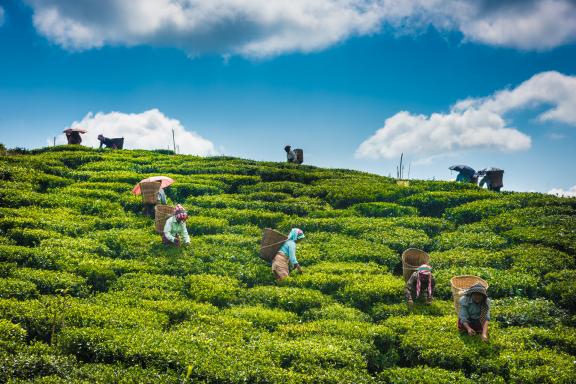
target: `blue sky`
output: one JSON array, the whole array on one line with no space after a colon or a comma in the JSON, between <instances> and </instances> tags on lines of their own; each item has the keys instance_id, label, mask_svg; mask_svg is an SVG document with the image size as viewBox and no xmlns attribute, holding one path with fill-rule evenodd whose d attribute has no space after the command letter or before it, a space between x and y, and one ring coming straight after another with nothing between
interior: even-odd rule
<instances>
[{"instance_id":1,"label":"blue sky","mask_svg":"<svg viewBox=\"0 0 576 384\"><path fill-rule=\"evenodd\" d=\"M460 162L478 168L496 166L505 169L505 189L545 192L557 187L566 191L576 185L576 26L576 3L568 0L481 2L455 1L463 6L445 13L429 8L414 0L414 8L406 9L393 0L343 2L335 0L318 0L318 9L296 1L289 6L263 10L262 0L253 0L241 9L232 0L200 1L196 4L220 4L218 9L178 9L171 0L157 0L158 9L128 9L117 0L70 2L60 0L0 1L0 141L9 147L41 147L65 128L78 125L89 129L83 144L95 145L95 135L124 136L128 147L165 148L170 142L169 132L175 127L181 152L205 154L223 154L261 160L283 161L285 143L305 149L306 164L363 170L393 176L401 151L411 165L411 177L430 179L454 179L447 167ZM532 29L509 28L528 24Z\"/></svg>"}]
</instances>

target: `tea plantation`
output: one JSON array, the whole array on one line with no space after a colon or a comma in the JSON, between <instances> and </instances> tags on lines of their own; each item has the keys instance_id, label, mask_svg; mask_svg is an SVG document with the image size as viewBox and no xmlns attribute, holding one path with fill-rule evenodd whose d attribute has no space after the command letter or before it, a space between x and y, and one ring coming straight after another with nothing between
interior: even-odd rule
<instances>
[{"instance_id":1,"label":"tea plantation","mask_svg":"<svg viewBox=\"0 0 576 384\"><path fill-rule=\"evenodd\" d=\"M576 200L532 193L494 193L463 183L412 180L409 186L399 186L393 179L359 172L221 157L205 158L177 155L162 151L100 151L78 146L62 146L30 151L20 150L2 154L0 163L0 382L17 383L413 383L576 383ZM170 203L182 203L188 210L192 247L179 249L164 247L151 219L141 216L141 197L130 194L132 188L140 179L159 174L173 177L177 182L166 190ZM492 306L489 344L457 332L449 279L458 274L476 274L489 282ZM263 227L274 227L286 233L293 227L303 228L307 239L298 245L298 257L305 271L276 285L269 266L257 256ZM411 246L429 251L437 280L435 300L431 306L417 305L410 314L403 300L401 252Z\"/></svg>"}]
</instances>

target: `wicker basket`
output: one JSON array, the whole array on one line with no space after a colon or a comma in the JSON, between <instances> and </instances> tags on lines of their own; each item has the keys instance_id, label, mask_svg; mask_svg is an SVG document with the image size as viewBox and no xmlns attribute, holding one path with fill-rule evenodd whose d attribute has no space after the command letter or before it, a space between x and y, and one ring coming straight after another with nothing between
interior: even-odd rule
<instances>
[{"instance_id":1,"label":"wicker basket","mask_svg":"<svg viewBox=\"0 0 576 384\"><path fill-rule=\"evenodd\" d=\"M460 305L459 301L462 296L466 293L467 289L477 284L481 284L484 288L488 289L489 285L486 281L479 277L470 275L463 275L459 276L451 277L451 287L456 314L458 314L460 309Z\"/></svg>"},{"instance_id":2,"label":"wicker basket","mask_svg":"<svg viewBox=\"0 0 576 384\"><path fill-rule=\"evenodd\" d=\"M294 149L294 152L296 156L295 163L298 164L302 164L304 160L303 150L301 149Z\"/></svg>"},{"instance_id":3,"label":"wicker basket","mask_svg":"<svg viewBox=\"0 0 576 384\"><path fill-rule=\"evenodd\" d=\"M263 232L263 236L260 249L260 257L265 260L271 262L284 242L289 238L279 232L269 228L265 228Z\"/></svg>"},{"instance_id":4,"label":"wicker basket","mask_svg":"<svg viewBox=\"0 0 576 384\"><path fill-rule=\"evenodd\" d=\"M155 206L155 228L157 233L163 233L164 226L168 218L174 215L175 211L175 207L160 204Z\"/></svg>"},{"instance_id":5,"label":"wicker basket","mask_svg":"<svg viewBox=\"0 0 576 384\"><path fill-rule=\"evenodd\" d=\"M140 184L141 192L143 200L143 203L148 204L156 204L158 200L158 193L161 186L161 182L141 182Z\"/></svg>"},{"instance_id":6,"label":"wicker basket","mask_svg":"<svg viewBox=\"0 0 576 384\"><path fill-rule=\"evenodd\" d=\"M430 259L429 255L425 252L421 250L414 248L409 248L403 252L402 257L403 276L406 282L409 279L413 272L414 272L423 264L428 264Z\"/></svg>"}]
</instances>

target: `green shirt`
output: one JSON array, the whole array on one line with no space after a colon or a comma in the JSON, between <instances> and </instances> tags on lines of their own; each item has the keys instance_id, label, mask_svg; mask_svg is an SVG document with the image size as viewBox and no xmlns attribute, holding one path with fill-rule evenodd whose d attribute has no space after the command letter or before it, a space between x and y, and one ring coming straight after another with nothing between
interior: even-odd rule
<instances>
[{"instance_id":1,"label":"green shirt","mask_svg":"<svg viewBox=\"0 0 576 384\"><path fill-rule=\"evenodd\" d=\"M190 244L190 239L185 222L178 222L174 216L171 216L166 222L164 228L164 234L166 238L170 241L174 242L175 236L179 236L180 240L187 244Z\"/></svg>"}]
</instances>

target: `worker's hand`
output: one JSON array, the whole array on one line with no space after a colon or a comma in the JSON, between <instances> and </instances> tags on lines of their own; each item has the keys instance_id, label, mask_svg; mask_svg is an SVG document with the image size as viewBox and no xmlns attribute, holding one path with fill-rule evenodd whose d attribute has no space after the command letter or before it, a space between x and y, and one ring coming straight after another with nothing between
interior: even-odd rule
<instances>
[{"instance_id":1,"label":"worker's hand","mask_svg":"<svg viewBox=\"0 0 576 384\"><path fill-rule=\"evenodd\" d=\"M481 335L481 340L484 342L488 342L488 336L484 334Z\"/></svg>"},{"instance_id":2,"label":"worker's hand","mask_svg":"<svg viewBox=\"0 0 576 384\"><path fill-rule=\"evenodd\" d=\"M427 305L431 305L433 299L431 298L433 297L428 297L425 303Z\"/></svg>"},{"instance_id":3,"label":"worker's hand","mask_svg":"<svg viewBox=\"0 0 576 384\"><path fill-rule=\"evenodd\" d=\"M300 265L298 264L296 264L295 267L298 271L301 275L303 272L303 271Z\"/></svg>"},{"instance_id":4,"label":"worker's hand","mask_svg":"<svg viewBox=\"0 0 576 384\"><path fill-rule=\"evenodd\" d=\"M476 335L476 331L474 329L470 328L469 327L467 331L469 336L473 336Z\"/></svg>"}]
</instances>

